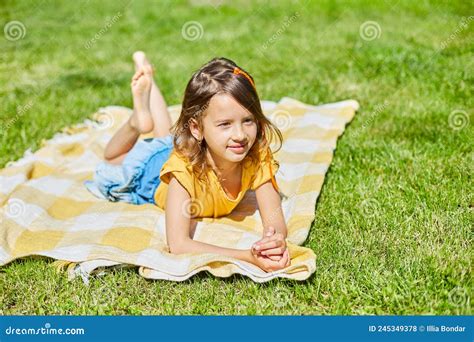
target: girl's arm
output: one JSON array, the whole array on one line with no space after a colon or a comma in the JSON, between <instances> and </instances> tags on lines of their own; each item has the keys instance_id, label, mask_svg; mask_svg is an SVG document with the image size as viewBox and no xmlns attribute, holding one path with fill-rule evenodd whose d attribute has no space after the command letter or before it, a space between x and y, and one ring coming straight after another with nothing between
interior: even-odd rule
<instances>
[{"instance_id":1,"label":"girl's arm","mask_svg":"<svg viewBox=\"0 0 474 342\"><path fill-rule=\"evenodd\" d=\"M279 194L275 189L270 180L260 186L256 189L256 196L262 221L264 227L262 237L263 238L253 245L253 248L259 255L267 257L275 261L281 261L284 257L286 252L288 252L286 243L287 229L281 205L281 199Z\"/></svg>"},{"instance_id":2,"label":"girl's arm","mask_svg":"<svg viewBox=\"0 0 474 342\"><path fill-rule=\"evenodd\" d=\"M257 188L255 191L260 214L262 219L262 223L264 228L263 236L265 236L265 232L267 231L270 226L274 228L277 234L279 233L282 234L284 239L287 237L287 229L281 205L281 198L279 194L275 189L270 180Z\"/></svg>"},{"instance_id":3,"label":"girl's arm","mask_svg":"<svg viewBox=\"0 0 474 342\"><path fill-rule=\"evenodd\" d=\"M250 250L243 250L221 247L193 240L190 235L190 229L191 219L186 212L186 205L190 200L190 195L182 185L177 181L175 177L172 177L169 183L165 209L166 213L166 230L168 246L171 253L177 254L186 253L214 253L223 255L254 263L254 259Z\"/></svg>"}]
</instances>

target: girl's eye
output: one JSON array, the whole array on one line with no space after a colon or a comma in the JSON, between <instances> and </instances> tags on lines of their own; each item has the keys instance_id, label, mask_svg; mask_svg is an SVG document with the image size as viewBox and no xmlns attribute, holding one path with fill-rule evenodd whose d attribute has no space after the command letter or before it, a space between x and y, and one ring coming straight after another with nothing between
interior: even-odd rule
<instances>
[{"instance_id":1,"label":"girl's eye","mask_svg":"<svg viewBox=\"0 0 474 342\"><path fill-rule=\"evenodd\" d=\"M218 125L219 127L223 127L228 126L231 124L227 122L228 123L223 123ZM249 123L253 123L254 121L254 120L250 118L245 120L244 121L244 122Z\"/></svg>"}]
</instances>

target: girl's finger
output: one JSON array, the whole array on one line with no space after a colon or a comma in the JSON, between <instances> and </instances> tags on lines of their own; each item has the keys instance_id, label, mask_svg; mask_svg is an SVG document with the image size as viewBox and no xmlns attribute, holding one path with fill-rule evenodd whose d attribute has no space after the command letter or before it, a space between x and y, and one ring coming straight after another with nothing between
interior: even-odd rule
<instances>
[{"instance_id":1,"label":"girl's finger","mask_svg":"<svg viewBox=\"0 0 474 342\"><path fill-rule=\"evenodd\" d=\"M282 242L281 240L277 240L275 241L271 241L264 243L255 245L255 249L261 251L269 249L277 248L282 246Z\"/></svg>"},{"instance_id":2,"label":"girl's finger","mask_svg":"<svg viewBox=\"0 0 474 342\"><path fill-rule=\"evenodd\" d=\"M279 240L278 236L274 235L273 235L269 237L265 237L255 243L255 245L260 245L271 241L275 241Z\"/></svg>"},{"instance_id":3,"label":"girl's finger","mask_svg":"<svg viewBox=\"0 0 474 342\"><path fill-rule=\"evenodd\" d=\"M282 256L285 250L284 248L281 247L277 248L269 249L261 251L261 254L267 256L274 255L278 255Z\"/></svg>"},{"instance_id":4,"label":"girl's finger","mask_svg":"<svg viewBox=\"0 0 474 342\"><path fill-rule=\"evenodd\" d=\"M274 240L273 234L274 236L273 232L271 235L268 235L268 232L265 232L263 237L259 240L256 243L255 241L255 245L265 243L272 240L273 238Z\"/></svg>"},{"instance_id":5,"label":"girl's finger","mask_svg":"<svg viewBox=\"0 0 474 342\"><path fill-rule=\"evenodd\" d=\"M274 234L270 236L266 236L264 237L256 243L261 243L266 241L277 240L283 241L284 239L284 237L280 234L274 233Z\"/></svg>"},{"instance_id":6,"label":"girl's finger","mask_svg":"<svg viewBox=\"0 0 474 342\"><path fill-rule=\"evenodd\" d=\"M283 256L282 258L278 263L282 266L286 266L289 258L288 250L285 250L284 254L283 252Z\"/></svg>"},{"instance_id":7,"label":"girl's finger","mask_svg":"<svg viewBox=\"0 0 474 342\"><path fill-rule=\"evenodd\" d=\"M264 243L266 243L272 240L270 239L272 238L268 238L266 237L264 238L263 238L260 240L256 242L255 242L253 246L256 247Z\"/></svg>"},{"instance_id":8,"label":"girl's finger","mask_svg":"<svg viewBox=\"0 0 474 342\"><path fill-rule=\"evenodd\" d=\"M278 257L277 261L278 260L280 260L282 256L282 253L278 254L274 254L270 255L262 254L262 251L256 251L255 250L254 255L261 257L266 258L273 260L276 258L274 257Z\"/></svg>"},{"instance_id":9,"label":"girl's finger","mask_svg":"<svg viewBox=\"0 0 474 342\"><path fill-rule=\"evenodd\" d=\"M268 257L270 260L275 261L280 261L282 257L282 255L267 255L269 256L265 256Z\"/></svg>"}]
</instances>

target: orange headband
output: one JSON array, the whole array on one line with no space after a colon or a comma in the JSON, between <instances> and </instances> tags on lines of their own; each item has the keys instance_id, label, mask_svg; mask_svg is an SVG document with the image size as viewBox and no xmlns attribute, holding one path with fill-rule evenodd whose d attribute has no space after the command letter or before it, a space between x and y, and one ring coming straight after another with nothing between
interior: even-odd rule
<instances>
[{"instance_id":1,"label":"orange headband","mask_svg":"<svg viewBox=\"0 0 474 342\"><path fill-rule=\"evenodd\" d=\"M252 85L255 89L255 85L253 81L249 75L245 72L239 68L237 67L235 67L232 73L236 75L241 74L247 78L248 80Z\"/></svg>"}]
</instances>

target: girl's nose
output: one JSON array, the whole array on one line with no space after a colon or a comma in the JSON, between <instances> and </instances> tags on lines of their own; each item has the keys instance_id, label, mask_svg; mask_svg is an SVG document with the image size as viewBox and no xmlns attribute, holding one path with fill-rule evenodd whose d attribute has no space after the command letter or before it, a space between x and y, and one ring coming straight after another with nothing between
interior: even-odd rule
<instances>
[{"instance_id":1,"label":"girl's nose","mask_svg":"<svg viewBox=\"0 0 474 342\"><path fill-rule=\"evenodd\" d=\"M240 142L244 140L245 138L245 134L241 127L236 127L233 132L232 139L237 142Z\"/></svg>"}]
</instances>

